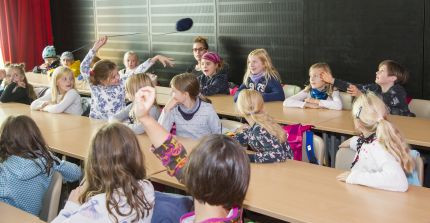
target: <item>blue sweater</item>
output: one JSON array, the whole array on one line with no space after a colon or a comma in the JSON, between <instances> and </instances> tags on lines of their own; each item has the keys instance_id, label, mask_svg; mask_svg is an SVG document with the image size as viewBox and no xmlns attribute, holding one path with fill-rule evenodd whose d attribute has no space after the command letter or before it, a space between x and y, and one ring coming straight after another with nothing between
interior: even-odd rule
<instances>
[{"instance_id":1,"label":"blue sweater","mask_svg":"<svg viewBox=\"0 0 430 223\"><path fill-rule=\"evenodd\" d=\"M65 181L71 182L79 180L81 176L81 169L76 165L66 161L62 161L55 157L55 159L59 161L59 164L54 163L49 176L45 173L45 170L42 164L42 159L38 159L35 161L17 156L9 156L4 162L0 163L0 202L4 202L37 216L41 210L43 197L51 182L52 178L52 171L57 171L61 173Z\"/></svg>"},{"instance_id":2,"label":"blue sweater","mask_svg":"<svg viewBox=\"0 0 430 223\"><path fill-rule=\"evenodd\" d=\"M240 86L238 90L235 94L234 99L235 103L241 90L246 89L250 89L255 90L261 92L262 95L265 102L272 101L283 101L285 98L284 92L281 85L279 81L273 78L267 79L264 77L260 78L257 82L258 83L254 83L250 77L248 77L248 86L243 83Z\"/></svg>"}]
</instances>

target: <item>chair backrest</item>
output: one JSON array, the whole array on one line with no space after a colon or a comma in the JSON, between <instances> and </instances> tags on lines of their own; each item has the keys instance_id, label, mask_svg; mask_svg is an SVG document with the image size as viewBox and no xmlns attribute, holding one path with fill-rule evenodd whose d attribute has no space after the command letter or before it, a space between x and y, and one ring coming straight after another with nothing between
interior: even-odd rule
<instances>
[{"instance_id":1,"label":"chair backrest","mask_svg":"<svg viewBox=\"0 0 430 223\"><path fill-rule=\"evenodd\" d=\"M233 131L233 132L242 125L243 125L243 123L236 121L224 119L219 120L221 121L222 128L224 128L228 130L229 131Z\"/></svg>"},{"instance_id":2,"label":"chair backrest","mask_svg":"<svg viewBox=\"0 0 430 223\"><path fill-rule=\"evenodd\" d=\"M352 96L349 94L344 92L340 92L340 96L342 103L342 109L345 110L351 110L352 108Z\"/></svg>"},{"instance_id":3,"label":"chair backrest","mask_svg":"<svg viewBox=\"0 0 430 223\"><path fill-rule=\"evenodd\" d=\"M412 99L409 105L410 111L416 115L418 117L426 118L430 118L430 100L414 99Z\"/></svg>"},{"instance_id":4,"label":"chair backrest","mask_svg":"<svg viewBox=\"0 0 430 223\"><path fill-rule=\"evenodd\" d=\"M420 185L423 185L424 175L424 163L422 158L420 157L422 156L419 156L415 158L415 166L416 164L415 169L417 170L419 182L420 182Z\"/></svg>"},{"instance_id":5,"label":"chair backrest","mask_svg":"<svg viewBox=\"0 0 430 223\"><path fill-rule=\"evenodd\" d=\"M283 89L285 96L285 98L287 98L296 94L299 92L300 92L301 88L299 86L295 85L285 85L284 84Z\"/></svg>"},{"instance_id":6,"label":"chair backrest","mask_svg":"<svg viewBox=\"0 0 430 223\"><path fill-rule=\"evenodd\" d=\"M62 185L62 179L63 179L62 175L58 172L54 172L52 178L52 180L43 198L41 211L39 215L39 218L44 221L49 222L51 221L57 216L61 193Z\"/></svg>"},{"instance_id":7,"label":"chair backrest","mask_svg":"<svg viewBox=\"0 0 430 223\"><path fill-rule=\"evenodd\" d=\"M349 148L341 148L337 151L336 155L335 168L338 169L346 170L350 170L351 168L352 163L355 157L356 151L353 150Z\"/></svg>"},{"instance_id":8,"label":"chair backrest","mask_svg":"<svg viewBox=\"0 0 430 223\"><path fill-rule=\"evenodd\" d=\"M325 144L322 138L314 134L313 137L313 145L314 149L315 157L320 165L323 165L323 161L325 153ZM309 162L306 151L306 132L303 133L302 150L302 161Z\"/></svg>"}]
</instances>

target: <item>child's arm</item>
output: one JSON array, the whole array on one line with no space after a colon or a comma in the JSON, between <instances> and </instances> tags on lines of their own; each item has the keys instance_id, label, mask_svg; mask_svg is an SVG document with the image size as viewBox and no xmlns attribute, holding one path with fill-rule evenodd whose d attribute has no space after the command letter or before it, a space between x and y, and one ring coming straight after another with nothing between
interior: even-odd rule
<instances>
[{"instance_id":1,"label":"child's arm","mask_svg":"<svg viewBox=\"0 0 430 223\"><path fill-rule=\"evenodd\" d=\"M406 100L407 95L405 90L402 86L398 85L394 85L390 90L391 90L390 94L391 100L390 104L387 104L390 110L390 114L395 115L410 116L414 117L416 115L409 111L409 109L408 104Z\"/></svg>"},{"instance_id":2,"label":"child's arm","mask_svg":"<svg viewBox=\"0 0 430 223\"><path fill-rule=\"evenodd\" d=\"M109 121L115 121L115 120L120 122L124 122L125 121L129 118L129 114L132 108L132 104L130 104L128 105L117 113L109 118Z\"/></svg>"},{"instance_id":3,"label":"child's arm","mask_svg":"<svg viewBox=\"0 0 430 223\"><path fill-rule=\"evenodd\" d=\"M335 110L342 110L342 100L341 100L339 91L335 90L337 91L333 91L332 96L332 100L319 100L319 105L320 107Z\"/></svg>"},{"instance_id":4,"label":"child's arm","mask_svg":"<svg viewBox=\"0 0 430 223\"><path fill-rule=\"evenodd\" d=\"M51 113L61 113L65 111L68 108L77 100L81 98L77 91L74 89L72 89L68 91L63 98L58 104L51 104L44 107L43 110Z\"/></svg>"},{"instance_id":5,"label":"child's arm","mask_svg":"<svg viewBox=\"0 0 430 223\"><path fill-rule=\"evenodd\" d=\"M138 66L134 72L135 74L140 73L144 73L153 65L158 61L163 64L164 67L168 66L173 67L174 65L174 59L161 55L157 55L152 58L147 59L146 61Z\"/></svg>"},{"instance_id":6,"label":"child's arm","mask_svg":"<svg viewBox=\"0 0 430 223\"><path fill-rule=\"evenodd\" d=\"M39 110L43 108L50 103L51 99L51 89L49 88L42 97L39 98L32 102L30 106L31 110Z\"/></svg>"},{"instance_id":7,"label":"child's arm","mask_svg":"<svg viewBox=\"0 0 430 223\"><path fill-rule=\"evenodd\" d=\"M241 90L246 89L247 89L246 85L243 83L242 83L236 92L234 96L234 102L236 102L239 94Z\"/></svg>"},{"instance_id":8,"label":"child's arm","mask_svg":"<svg viewBox=\"0 0 430 223\"><path fill-rule=\"evenodd\" d=\"M82 175L81 168L75 164L72 163L67 161L61 160L58 158L54 156L53 156L55 160L59 162L58 165L55 161L54 164L54 170L60 172L66 182L72 182L80 180Z\"/></svg>"},{"instance_id":9,"label":"child's arm","mask_svg":"<svg viewBox=\"0 0 430 223\"><path fill-rule=\"evenodd\" d=\"M303 90L298 93L292 96L287 98L283 103L283 106L286 107L293 107L304 108L306 103L306 102L303 101L307 98L308 98L309 93L304 90Z\"/></svg>"},{"instance_id":10,"label":"child's arm","mask_svg":"<svg viewBox=\"0 0 430 223\"><path fill-rule=\"evenodd\" d=\"M248 146L249 142L249 134L250 126L246 124L244 124L238 128L235 132L233 138L237 141L242 145L244 146Z\"/></svg>"},{"instance_id":11,"label":"child's arm","mask_svg":"<svg viewBox=\"0 0 430 223\"><path fill-rule=\"evenodd\" d=\"M80 65L80 71L83 78L88 81L90 77L90 67L92 60L100 48L105 45L107 41L107 37L106 36L99 38L94 44L92 49L90 49L90 50Z\"/></svg>"},{"instance_id":12,"label":"child's arm","mask_svg":"<svg viewBox=\"0 0 430 223\"><path fill-rule=\"evenodd\" d=\"M215 78L211 84L210 85L202 86L201 84L201 93L206 96L209 96L217 94L225 94L228 89L228 82L227 75L225 74L220 74L213 77Z\"/></svg>"},{"instance_id":13,"label":"child's arm","mask_svg":"<svg viewBox=\"0 0 430 223\"><path fill-rule=\"evenodd\" d=\"M265 102L274 101L282 101L285 99L285 95L281 85L280 82L273 78L269 80L264 93L262 93L263 98ZM267 93L265 92L270 91Z\"/></svg>"},{"instance_id":14,"label":"child's arm","mask_svg":"<svg viewBox=\"0 0 430 223\"><path fill-rule=\"evenodd\" d=\"M3 92L0 98L0 101L4 103L11 102L17 102L27 97L27 95L26 88L18 87L17 88L17 84L14 82L13 82L9 84ZM15 90L13 93L14 88Z\"/></svg>"},{"instance_id":15,"label":"child's arm","mask_svg":"<svg viewBox=\"0 0 430 223\"><path fill-rule=\"evenodd\" d=\"M287 153L282 146L280 146L276 148L272 148L272 150L268 151L261 152L257 152L254 154L248 154L249 157L251 162L256 163L269 163L282 162L286 160L288 158Z\"/></svg>"}]
</instances>

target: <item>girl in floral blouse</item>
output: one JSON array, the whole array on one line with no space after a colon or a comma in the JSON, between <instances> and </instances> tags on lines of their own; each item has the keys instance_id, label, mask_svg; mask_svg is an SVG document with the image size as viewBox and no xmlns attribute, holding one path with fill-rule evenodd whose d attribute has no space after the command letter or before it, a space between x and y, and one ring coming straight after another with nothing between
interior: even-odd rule
<instances>
[{"instance_id":1,"label":"girl in floral blouse","mask_svg":"<svg viewBox=\"0 0 430 223\"><path fill-rule=\"evenodd\" d=\"M92 70L90 68L91 61L101 47L107 43L107 37L105 36L96 41L92 49L88 53L81 64L81 73L84 79L89 80L91 91L91 104L90 117L98 119L108 119L119 111L125 107L125 80L133 73L131 73L120 78L116 64L109 60L99 60L94 66ZM149 69L157 60L164 65L173 66L173 59L160 55L148 59L137 67L134 73L143 73Z\"/></svg>"},{"instance_id":2,"label":"girl in floral blouse","mask_svg":"<svg viewBox=\"0 0 430 223\"><path fill-rule=\"evenodd\" d=\"M241 144L249 147L257 153L249 155L251 162L263 163L282 162L293 157L290 147L287 141L287 136L284 131L269 115L264 112L264 100L260 93L254 90L244 89L246 90L241 91L238 97L237 106L239 112L247 121L250 125L244 125L238 129L233 137Z\"/></svg>"}]
</instances>

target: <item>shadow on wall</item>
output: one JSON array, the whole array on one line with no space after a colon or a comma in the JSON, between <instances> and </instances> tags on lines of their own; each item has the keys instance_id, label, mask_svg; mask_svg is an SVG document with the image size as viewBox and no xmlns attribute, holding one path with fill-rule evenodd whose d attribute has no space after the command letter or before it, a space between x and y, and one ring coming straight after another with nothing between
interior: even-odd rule
<instances>
[{"instance_id":1,"label":"shadow on wall","mask_svg":"<svg viewBox=\"0 0 430 223\"><path fill-rule=\"evenodd\" d=\"M241 43L236 39L229 37L219 37L220 48L219 52L225 61L229 66L229 81L239 85L242 83L244 74L246 70L246 65L247 53L245 49L240 45Z\"/></svg>"}]
</instances>

